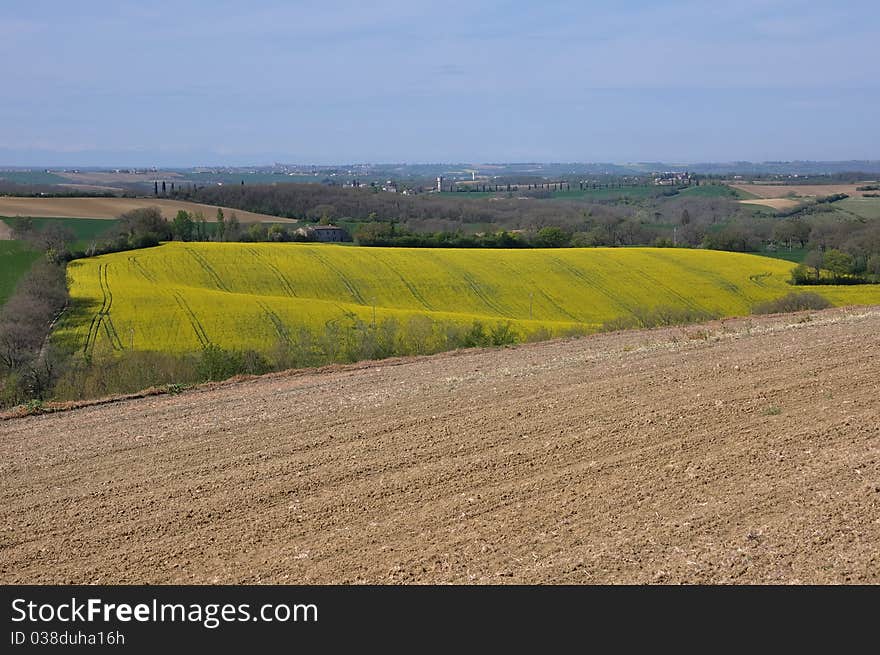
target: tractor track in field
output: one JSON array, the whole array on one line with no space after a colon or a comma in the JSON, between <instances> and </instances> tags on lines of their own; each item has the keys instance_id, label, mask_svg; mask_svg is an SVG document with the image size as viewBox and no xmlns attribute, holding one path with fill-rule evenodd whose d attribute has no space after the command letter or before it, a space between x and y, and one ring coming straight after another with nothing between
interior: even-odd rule
<instances>
[{"instance_id":1,"label":"tractor track in field","mask_svg":"<svg viewBox=\"0 0 880 655\"><path fill-rule=\"evenodd\" d=\"M174 291L172 294L176 302L181 310L187 318L199 343L202 348L206 348L212 343L200 321L180 292Z\"/></svg>"},{"instance_id":2,"label":"tractor track in field","mask_svg":"<svg viewBox=\"0 0 880 655\"><path fill-rule=\"evenodd\" d=\"M129 256L128 260L147 281L154 284L158 282L154 274L151 272L139 261L137 257L133 256Z\"/></svg>"},{"instance_id":3,"label":"tractor track in field","mask_svg":"<svg viewBox=\"0 0 880 655\"><path fill-rule=\"evenodd\" d=\"M461 270L462 278L471 290L480 300L484 305L501 316L501 317L510 318L510 313L492 299L490 294L483 290L477 280L470 274Z\"/></svg>"},{"instance_id":4,"label":"tractor track in field","mask_svg":"<svg viewBox=\"0 0 880 655\"><path fill-rule=\"evenodd\" d=\"M335 274L340 280L356 302L358 304L365 305L369 305L355 285L344 275L340 269L333 264L324 256L313 250L308 250L308 255L318 260L324 266Z\"/></svg>"},{"instance_id":5,"label":"tractor track in field","mask_svg":"<svg viewBox=\"0 0 880 655\"><path fill-rule=\"evenodd\" d=\"M632 307L620 301L619 297L591 279L582 271L575 266L557 257L550 257L549 259L560 268L573 276L582 283L605 297L616 307L628 314L634 314Z\"/></svg>"},{"instance_id":6,"label":"tractor track in field","mask_svg":"<svg viewBox=\"0 0 880 655\"><path fill-rule=\"evenodd\" d=\"M689 265L686 260L680 260L675 262L675 266L687 272L695 274L695 277L707 278L713 280L719 287L737 295L742 296L742 291L739 286L733 283L711 270L703 269ZM663 261L658 257L656 253L652 252L648 255L657 261ZM702 311L706 311L704 307L697 306L693 308ZM670 289L670 293L675 293Z\"/></svg>"},{"instance_id":7,"label":"tractor track in field","mask_svg":"<svg viewBox=\"0 0 880 655\"><path fill-rule=\"evenodd\" d=\"M249 251L254 257L256 259L263 263L268 269L272 271L276 278L279 282L287 295L293 297L297 297L297 294L292 284L279 268L273 264L256 249L251 248Z\"/></svg>"},{"instance_id":8,"label":"tractor track in field","mask_svg":"<svg viewBox=\"0 0 880 655\"><path fill-rule=\"evenodd\" d=\"M583 322L568 311L556 302L545 289L534 285L531 290L544 298L547 303L551 306L561 315L565 317L569 320L576 323ZM515 268L504 262L500 262L499 267L508 271L509 275L514 276L519 276L520 274Z\"/></svg>"},{"instance_id":9,"label":"tractor track in field","mask_svg":"<svg viewBox=\"0 0 880 655\"><path fill-rule=\"evenodd\" d=\"M695 326L617 332L576 339L296 371L199 387L176 395L152 396L0 421L0 580L4 583L283 583L880 583L880 382L880 306L714 321Z\"/></svg>"},{"instance_id":10,"label":"tractor track in field","mask_svg":"<svg viewBox=\"0 0 880 655\"><path fill-rule=\"evenodd\" d=\"M109 264L99 264L98 272L99 286L102 293L102 304L98 311L91 319L83 351L84 355L90 355L93 351L102 326L113 349L120 351L124 348L110 316L110 312L112 307L113 297L108 278L108 272Z\"/></svg>"},{"instance_id":11,"label":"tractor track in field","mask_svg":"<svg viewBox=\"0 0 880 655\"><path fill-rule=\"evenodd\" d=\"M560 305L544 290L540 288L537 288L538 293L552 306L560 313L572 322L583 322L583 321L570 313Z\"/></svg>"},{"instance_id":12,"label":"tractor track in field","mask_svg":"<svg viewBox=\"0 0 880 655\"><path fill-rule=\"evenodd\" d=\"M84 355L88 355L93 345L94 338L96 338L107 302L107 298L102 285L101 278L105 264L100 264L98 270L99 283L102 293L102 303L97 313L92 316L83 348Z\"/></svg>"},{"instance_id":13,"label":"tractor track in field","mask_svg":"<svg viewBox=\"0 0 880 655\"><path fill-rule=\"evenodd\" d=\"M676 291L653 276L641 270L638 270L634 272L646 280L654 288L660 289L679 300L684 306L698 312L712 314L697 302L686 296Z\"/></svg>"},{"instance_id":14,"label":"tractor track in field","mask_svg":"<svg viewBox=\"0 0 880 655\"><path fill-rule=\"evenodd\" d=\"M107 335L114 350L122 351L124 348L111 317L110 314L113 302L113 295L110 287L108 273L109 265L105 263L104 268L102 287L102 291L107 299L106 309L102 321Z\"/></svg>"},{"instance_id":15,"label":"tractor track in field","mask_svg":"<svg viewBox=\"0 0 880 655\"><path fill-rule=\"evenodd\" d=\"M291 340L290 331L281 318L267 304L262 301L257 301L259 306L272 324L275 331L279 338L285 343L290 344Z\"/></svg>"},{"instance_id":16,"label":"tractor track in field","mask_svg":"<svg viewBox=\"0 0 880 655\"><path fill-rule=\"evenodd\" d=\"M385 265L405 286L416 301L425 309L429 311L434 311L433 307L413 283L408 280L398 269L386 261L377 258L376 261Z\"/></svg>"},{"instance_id":17,"label":"tractor track in field","mask_svg":"<svg viewBox=\"0 0 880 655\"><path fill-rule=\"evenodd\" d=\"M198 264L209 276L217 288L226 292L230 292L230 290L217 272L202 254L191 248L185 248L186 252L194 258Z\"/></svg>"}]
</instances>

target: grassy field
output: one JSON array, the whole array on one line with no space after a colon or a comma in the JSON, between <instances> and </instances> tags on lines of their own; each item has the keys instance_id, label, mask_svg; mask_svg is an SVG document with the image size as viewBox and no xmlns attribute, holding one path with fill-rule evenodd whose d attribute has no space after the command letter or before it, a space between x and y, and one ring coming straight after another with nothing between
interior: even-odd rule
<instances>
[{"instance_id":1,"label":"grassy field","mask_svg":"<svg viewBox=\"0 0 880 655\"><path fill-rule=\"evenodd\" d=\"M546 189L550 194L548 199L555 200L576 200L580 199L601 201L625 198L637 200L661 197L664 191L670 191L669 187L665 187L654 185L580 189L574 184L571 190L557 191ZM684 197L728 197L732 199L751 197L749 195L725 185L715 184L682 188L677 195ZM505 196L509 193L505 190L500 190L496 192L484 192L480 191L464 192L445 192L444 195L469 198L479 198ZM509 192L514 197L530 191L522 186L518 191L514 190Z\"/></svg>"},{"instance_id":2,"label":"grassy field","mask_svg":"<svg viewBox=\"0 0 880 655\"><path fill-rule=\"evenodd\" d=\"M39 257L38 253L29 249L26 244L18 241L0 240L0 307L4 304L14 289L19 280L30 268L33 262Z\"/></svg>"},{"instance_id":3,"label":"grassy field","mask_svg":"<svg viewBox=\"0 0 880 655\"><path fill-rule=\"evenodd\" d=\"M751 196L741 191L726 185L718 184L704 184L699 186L691 186L680 191L680 195L684 197L724 197L732 199L743 199Z\"/></svg>"},{"instance_id":4,"label":"grassy field","mask_svg":"<svg viewBox=\"0 0 880 655\"><path fill-rule=\"evenodd\" d=\"M851 197L834 203L835 208L843 210L862 218L874 220L875 219L880 219L880 198L860 197Z\"/></svg>"},{"instance_id":5,"label":"grassy field","mask_svg":"<svg viewBox=\"0 0 880 655\"><path fill-rule=\"evenodd\" d=\"M542 329L552 334L597 329L603 322L654 307L673 307L729 316L748 314L753 305L788 293L789 262L751 255L699 250L635 248L620 249L474 250L337 247L330 245L278 244L169 243L156 248L120 253L71 262L68 271L74 307L56 335L85 352L118 350L196 351L208 344L265 351L294 337L300 328L321 332L335 325L350 325L352 316L370 324L392 318L401 323L419 322L421 316L430 316L438 324L468 325L477 319L490 325L509 322L521 339ZM837 304L880 303L880 286L812 288Z\"/></svg>"},{"instance_id":6,"label":"grassy field","mask_svg":"<svg viewBox=\"0 0 880 655\"><path fill-rule=\"evenodd\" d=\"M757 184L737 184L730 186L743 196L741 202L753 206L762 205L777 210L784 211L792 209L802 204L807 200L839 193L849 194L850 198L838 202L848 203L848 210L868 218L875 218L880 216L880 198L863 198L863 192L857 190L867 182L851 184L805 185Z\"/></svg>"},{"instance_id":7,"label":"grassy field","mask_svg":"<svg viewBox=\"0 0 880 655\"><path fill-rule=\"evenodd\" d=\"M29 170L25 171L19 170L14 171L4 170L0 170L0 180L20 184L58 184L67 182L67 179L53 173L48 173L42 170Z\"/></svg>"},{"instance_id":8,"label":"grassy field","mask_svg":"<svg viewBox=\"0 0 880 655\"><path fill-rule=\"evenodd\" d=\"M626 198L641 199L654 197L661 194L661 188L656 186L629 186L608 188L580 189L575 184L571 190L563 191L557 191L550 189L543 190L550 194L547 199L556 200L572 200L576 199L597 200L608 200L620 198ZM509 194L515 197L532 192L524 185L518 190L514 189L508 192L505 187L497 192L491 191L445 192L441 195L468 198L504 197ZM542 189L535 189L534 191L542 192Z\"/></svg>"},{"instance_id":9,"label":"grassy field","mask_svg":"<svg viewBox=\"0 0 880 655\"><path fill-rule=\"evenodd\" d=\"M776 251L762 253L764 256L783 260L795 263L802 263L810 249L804 248L793 248L790 250L784 247Z\"/></svg>"},{"instance_id":10,"label":"grassy field","mask_svg":"<svg viewBox=\"0 0 880 655\"><path fill-rule=\"evenodd\" d=\"M109 219L63 218L32 218L33 223L37 230L41 231L52 224L58 224L72 231L78 240L70 246L74 249L84 248L97 239L105 235L116 225L117 221ZM22 218L0 217L0 220L12 228Z\"/></svg>"},{"instance_id":11,"label":"grassy field","mask_svg":"<svg viewBox=\"0 0 880 655\"><path fill-rule=\"evenodd\" d=\"M238 184L243 181L247 184L272 184L295 183L317 183L326 176L277 174L260 172L250 173L227 173L223 172L213 173L198 173L183 171L181 176L185 184L191 181L201 185L214 184L218 182L225 184Z\"/></svg>"}]
</instances>

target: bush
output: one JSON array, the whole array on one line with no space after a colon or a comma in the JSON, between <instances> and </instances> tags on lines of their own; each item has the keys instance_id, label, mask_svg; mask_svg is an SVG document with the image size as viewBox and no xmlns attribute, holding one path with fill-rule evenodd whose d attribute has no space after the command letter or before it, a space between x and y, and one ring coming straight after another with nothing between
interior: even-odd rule
<instances>
[{"instance_id":1,"label":"bush","mask_svg":"<svg viewBox=\"0 0 880 655\"><path fill-rule=\"evenodd\" d=\"M60 376L53 389L53 397L57 400L74 400L137 392L153 386L172 385L189 385L201 381L196 374L197 357L191 355L180 355L156 352L126 351L122 353L97 353L90 360L74 359Z\"/></svg>"},{"instance_id":2,"label":"bush","mask_svg":"<svg viewBox=\"0 0 880 655\"><path fill-rule=\"evenodd\" d=\"M632 311L631 315L618 317L602 323L601 331L612 331L628 329L638 329L690 324L702 322L718 318L718 314L699 309L664 306L659 306L651 309L645 309L639 308Z\"/></svg>"},{"instance_id":3,"label":"bush","mask_svg":"<svg viewBox=\"0 0 880 655\"><path fill-rule=\"evenodd\" d=\"M271 368L265 357L253 350L238 351L224 349L214 344L210 344L203 349L197 367L197 374L202 381L221 381L240 374L253 375L260 375L268 372Z\"/></svg>"},{"instance_id":4,"label":"bush","mask_svg":"<svg viewBox=\"0 0 880 655\"><path fill-rule=\"evenodd\" d=\"M809 310L821 310L832 306L830 302L819 294L808 292L791 292L780 298L756 305L751 312L754 314L764 314L785 313Z\"/></svg>"},{"instance_id":5,"label":"bush","mask_svg":"<svg viewBox=\"0 0 880 655\"><path fill-rule=\"evenodd\" d=\"M495 346L510 345L516 342L517 336L513 330L511 324L509 323L499 323L490 330L490 339L491 345Z\"/></svg>"},{"instance_id":6,"label":"bush","mask_svg":"<svg viewBox=\"0 0 880 655\"><path fill-rule=\"evenodd\" d=\"M568 233L556 226L548 226L539 230L533 241L534 245L541 248L554 248L567 247L570 245L571 237Z\"/></svg>"},{"instance_id":7,"label":"bush","mask_svg":"<svg viewBox=\"0 0 880 655\"><path fill-rule=\"evenodd\" d=\"M790 283L796 285L801 285L814 283L818 279L814 273L814 270L804 264L799 264L794 268L792 269Z\"/></svg>"}]
</instances>

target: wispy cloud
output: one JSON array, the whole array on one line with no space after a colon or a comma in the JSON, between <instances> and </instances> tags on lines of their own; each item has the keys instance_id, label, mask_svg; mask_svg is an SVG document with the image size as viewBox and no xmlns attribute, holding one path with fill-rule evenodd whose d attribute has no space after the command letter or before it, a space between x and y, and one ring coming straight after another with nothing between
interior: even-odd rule
<instances>
[{"instance_id":1,"label":"wispy cloud","mask_svg":"<svg viewBox=\"0 0 880 655\"><path fill-rule=\"evenodd\" d=\"M0 142L22 148L91 146L95 152L156 152L205 153L255 157L289 151L322 160L392 159L625 158L747 157L750 150L764 152L776 141L781 155L831 152L833 146L876 157L876 113L880 112L880 81L874 67L880 24L874 3L852 0L831 4L792 0L745 0L720 6L695 0L610 2L492 0L488 2L387 0L369 3L265 0L247 5L237 0L59 3L46 0L5 0L0 7L0 42L5 88L16 88L15 96L0 103ZM845 111L848 124L832 135L831 127Z\"/></svg>"}]
</instances>

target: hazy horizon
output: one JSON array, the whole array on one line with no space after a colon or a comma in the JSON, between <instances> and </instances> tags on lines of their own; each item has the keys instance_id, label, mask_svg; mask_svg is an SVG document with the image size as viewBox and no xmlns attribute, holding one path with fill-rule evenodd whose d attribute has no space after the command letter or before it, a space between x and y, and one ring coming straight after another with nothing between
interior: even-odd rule
<instances>
[{"instance_id":1,"label":"hazy horizon","mask_svg":"<svg viewBox=\"0 0 880 655\"><path fill-rule=\"evenodd\" d=\"M358 161L341 161L321 163L303 161L247 162L243 163L211 162L160 165L150 164L120 164L112 161L100 164L87 164L73 162L62 164L18 164L0 161L0 170L26 169L67 170L74 168L83 170L98 169L123 169L142 170L154 168L160 170L222 169L261 169L282 166L293 168L318 168L323 169L345 167L371 167L375 168L417 166L431 167L448 166L462 166L497 167L530 165L545 166L597 166L606 165L618 167L636 166L645 167L652 164L659 164L672 167L701 166L733 166L737 164L745 164L758 166L777 164L826 164L869 163L873 165L880 163L880 159L847 159L829 160L789 159L758 161L745 160L713 161L673 161L669 160L643 161L487 161ZM857 168L847 172L858 172Z\"/></svg>"},{"instance_id":2,"label":"hazy horizon","mask_svg":"<svg viewBox=\"0 0 880 655\"><path fill-rule=\"evenodd\" d=\"M880 82L874 64L880 24L873 2L849 1L826 6L799 0L748 0L718 9L698 2L548 2L433 3L388 1L374 3L260 2L248 7L224 0L125 6L103 0L85 6L13 0L0 7L0 54L5 62L4 89L17 92L0 104L0 166L65 167L167 167L269 165L276 161L335 166L343 162L634 162L835 161L880 159Z\"/></svg>"}]
</instances>

